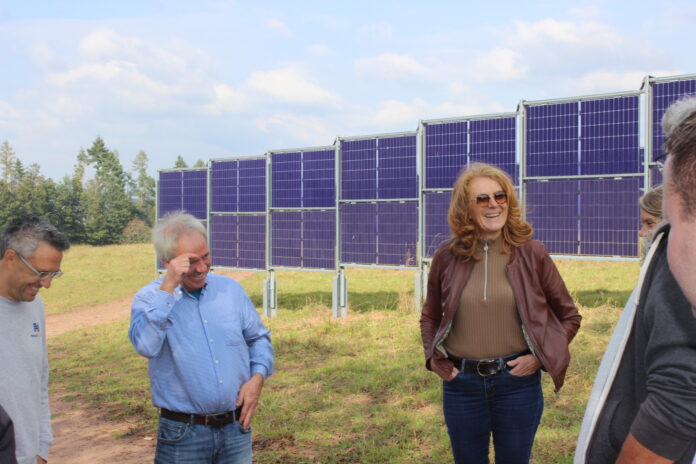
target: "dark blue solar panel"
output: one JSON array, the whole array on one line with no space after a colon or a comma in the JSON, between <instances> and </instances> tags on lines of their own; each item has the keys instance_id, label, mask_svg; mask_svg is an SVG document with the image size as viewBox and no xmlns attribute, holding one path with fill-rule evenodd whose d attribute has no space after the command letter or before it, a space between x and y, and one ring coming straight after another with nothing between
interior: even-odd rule
<instances>
[{"instance_id":1,"label":"dark blue solar panel","mask_svg":"<svg viewBox=\"0 0 696 464\"><path fill-rule=\"evenodd\" d=\"M549 252L559 254L578 254L578 180L552 180L547 182L541 181L527 181L526 186L526 201L527 219L534 228L534 238L543 242L546 246Z\"/></svg>"},{"instance_id":2,"label":"dark blue solar panel","mask_svg":"<svg viewBox=\"0 0 696 464\"><path fill-rule=\"evenodd\" d=\"M654 83L652 89L653 93L652 110L652 128L653 150L653 159L662 152L665 138L662 130L661 123L662 117L669 106L675 101L686 95L692 95L696 94L696 80L678 80L678 81Z\"/></svg>"},{"instance_id":3,"label":"dark blue solar panel","mask_svg":"<svg viewBox=\"0 0 696 464\"><path fill-rule=\"evenodd\" d=\"M243 212L264 212L266 208L266 159L243 159L238 161L239 165L239 197L238 201L239 207L238 211Z\"/></svg>"},{"instance_id":4,"label":"dark blue solar panel","mask_svg":"<svg viewBox=\"0 0 696 464\"><path fill-rule=\"evenodd\" d=\"M527 176L555 176L578 175L578 102L571 102L527 107Z\"/></svg>"},{"instance_id":5,"label":"dark blue solar panel","mask_svg":"<svg viewBox=\"0 0 696 464\"><path fill-rule=\"evenodd\" d=\"M637 177L616 179L584 179L579 181L580 189L580 255L599 255L638 256L638 235L639 211L638 202L642 179Z\"/></svg>"},{"instance_id":6,"label":"dark blue solar panel","mask_svg":"<svg viewBox=\"0 0 696 464\"><path fill-rule=\"evenodd\" d=\"M182 193L183 191L182 204L183 210L189 213L200 220L207 220L207 170L197 170L195 171L183 171L183 178Z\"/></svg>"},{"instance_id":7,"label":"dark blue solar panel","mask_svg":"<svg viewBox=\"0 0 696 464\"><path fill-rule=\"evenodd\" d=\"M425 125L425 162L426 188L452 188L460 169L467 164L468 141L468 120L449 123Z\"/></svg>"},{"instance_id":8,"label":"dark blue solar panel","mask_svg":"<svg viewBox=\"0 0 696 464\"><path fill-rule=\"evenodd\" d=\"M211 232L210 230L211 241L210 246L213 266L224 267L239 267L238 232L238 225L237 216L224 216L212 215L210 219L211 223Z\"/></svg>"},{"instance_id":9,"label":"dark blue solar panel","mask_svg":"<svg viewBox=\"0 0 696 464\"><path fill-rule=\"evenodd\" d=\"M607 174L636 173L642 172L642 162L640 145L639 122L639 96L628 96L581 102L581 151L580 174L588 175Z\"/></svg>"},{"instance_id":10,"label":"dark blue solar panel","mask_svg":"<svg viewBox=\"0 0 696 464\"><path fill-rule=\"evenodd\" d=\"M265 268L266 227L265 216L257 215L246 215L242 216L238 216L238 227L239 233L238 237L239 255L239 267L261 269Z\"/></svg>"},{"instance_id":11,"label":"dark blue solar panel","mask_svg":"<svg viewBox=\"0 0 696 464\"><path fill-rule=\"evenodd\" d=\"M235 159L231 161L211 161L210 173L211 177L211 212L238 212L238 198L239 194L238 189L238 163Z\"/></svg>"},{"instance_id":12,"label":"dark blue solar panel","mask_svg":"<svg viewBox=\"0 0 696 464\"><path fill-rule=\"evenodd\" d=\"M211 251L214 266L259 269L265 269L265 216L259 215L248 216L236 215L225 216L211 215Z\"/></svg>"},{"instance_id":13,"label":"dark blue solar panel","mask_svg":"<svg viewBox=\"0 0 696 464\"><path fill-rule=\"evenodd\" d=\"M377 208L378 215L377 230L378 239L376 264L388 265L415 266L417 261L416 255L418 228L418 201L410 201L406 202L396 202L378 203Z\"/></svg>"},{"instance_id":14,"label":"dark blue solar panel","mask_svg":"<svg viewBox=\"0 0 696 464\"><path fill-rule=\"evenodd\" d=\"M272 207L277 208L302 207L302 152L294 152L292 153L283 153L271 154L271 187Z\"/></svg>"},{"instance_id":15,"label":"dark blue solar panel","mask_svg":"<svg viewBox=\"0 0 696 464\"><path fill-rule=\"evenodd\" d=\"M272 207L277 208L335 207L335 149L300 152L271 154L272 190Z\"/></svg>"},{"instance_id":16,"label":"dark blue solar panel","mask_svg":"<svg viewBox=\"0 0 696 464\"><path fill-rule=\"evenodd\" d=\"M335 174L336 170L335 161L335 149L328 150L308 151L303 153L303 207L334 207L336 203L335 180Z\"/></svg>"},{"instance_id":17,"label":"dark blue solar panel","mask_svg":"<svg viewBox=\"0 0 696 464\"><path fill-rule=\"evenodd\" d=\"M297 211L289 212L272 211L271 214L271 234L272 238L271 251L271 266L300 267L302 263L302 249L301 245L302 239L302 213Z\"/></svg>"},{"instance_id":18,"label":"dark blue solar panel","mask_svg":"<svg viewBox=\"0 0 696 464\"><path fill-rule=\"evenodd\" d=\"M432 257L439 244L446 240L451 235L447 218L451 195L451 191L443 192L429 192L425 193L424 203L425 223L425 245L424 243L425 256Z\"/></svg>"},{"instance_id":19,"label":"dark blue solar panel","mask_svg":"<svg viewBox=\"0 0 696 464\"><path fill-rule=\"evenodd\" d=\"M158 198L159 206L158 217L162 217L168 213L174 211L181 210L182 206L182 173L179 171L174 171L170 172L160 172L159 175L159 200Z\"/></svg>"},{"instance_id":20,"label":"dark blue solar panel","mask_svg":"<svg viewBox=\"0 0 696 464\"><path fill-rule=\"evenodd\" d=\"M306 268L312 268L331 269L335 268L336 224L335 211L315 211L303 211L303 226L302 255L303 259L302 266Z\"/></svg>"},{"instance_id":21,"label":"dark blue solar panel","mask_svg":"<svg viewBox=\"0 0 696 464\"><path fill-rule=\"evenodd\" d=\"M376 239L377 239L377 203L356 203L354 204L341 204L339 209L341 229L341 262L354 263L375 264L377 253Z\"/></svg>"},{"instance_id":22,"label":"dark blue solar panel","mask_svg":"<svg viewBox=\"0 0 696 464\"><path fill-rule=\"evenodd\" d=\"M418 181L416 171L416 135L378 139L378 162L377 199L393 199L418 198Z\"/></svg>"},{"instance_id":23,"label":"dark blue solar panel","mask_svg":"<svg viewBox=\"0 0 696 464\"><path fill-rule=\"evenodd\" d=\"M377 143L376 139L366 139L368 140L348 141L342 142L341 149L341 198L345 200L373 199L377 199L377 186L376 182L377 164Z\"/></svg>"},{"instance_id":24,"label":"dark blue solar panel","mask_svg":"<svg viewBox=\"0 0 696 464\"><path fill-rule=\"evenodd\" d=\"M504 170L511 178L514 184L518 185L519 170L516 160L516 117L511 117L480 120L471 120L469 126L469 162L482 162L494 165Z\"/></svg>"}]
</instances>

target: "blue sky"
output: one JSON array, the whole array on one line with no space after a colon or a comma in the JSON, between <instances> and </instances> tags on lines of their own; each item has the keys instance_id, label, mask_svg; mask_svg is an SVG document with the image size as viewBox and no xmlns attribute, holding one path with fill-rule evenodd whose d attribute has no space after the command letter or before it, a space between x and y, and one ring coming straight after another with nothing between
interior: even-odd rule
<instances>
[{"instance_id":1,"label":"blue sky","mask_svg":"<svg viewBox=\"0 0 696 464\"><path fill-rule=\"evenodd\" d=\"M696 72L693 28L696 23L696 3L689 1L644 2L640 1L502 1L494 2L436 1L221 1L31 1L0 0L0 141L8 140L24 164L39 163L43 174L57 179L71 172L78 152L99 136L118 153L127 170L140 149L148 153L151 171L172 167L178 154L189 161L262 154L268 150L329 145L338 137L415 130L418 120L514 111L520 99L533 100L639 89L644 75L676 75Z\"/></svg>"}]
</instances>

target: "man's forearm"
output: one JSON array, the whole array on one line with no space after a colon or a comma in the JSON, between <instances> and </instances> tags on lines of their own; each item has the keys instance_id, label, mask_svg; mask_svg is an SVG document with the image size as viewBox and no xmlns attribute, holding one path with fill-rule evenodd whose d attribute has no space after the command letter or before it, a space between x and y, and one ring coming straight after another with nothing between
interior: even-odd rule
<instances>
[{"instance_id":1,"label":"man's forearm","mask_svg":"<svg viewBox=\"0 0 696 464\"><path fill-rule=\"evenodd\" d=\"M641 444L630 432L624 443L620 454L615 464L671 464L675 461L663 457L653 452Z\"/></svg>"}]
</instances>

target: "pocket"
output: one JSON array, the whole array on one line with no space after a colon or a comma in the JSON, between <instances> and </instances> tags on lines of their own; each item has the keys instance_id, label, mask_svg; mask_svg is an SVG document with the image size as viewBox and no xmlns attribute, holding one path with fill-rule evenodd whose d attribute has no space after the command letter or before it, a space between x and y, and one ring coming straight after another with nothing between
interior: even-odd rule
<instances>
[{"instance_id":1,"label":"pocket","mask_svg":"<svg viewBox=\"0 0 696 464\"><path fill-rule=\"evenodd\" d=\"M523 379L526 378L530 378L533 376L537 375L540 371L540 369L530 374L526 375L518 375L514 374L510 371L514 369L514 367L509 367L506 363L502 371L510 375L510 377Z\"/></svg>"},{"instance_id":2,"label":"pocket","mask_svg":"<svg viewBox=\"0 0 696 464\"><path fill-rule=\"evenodd\" d=\"M245 434L251 434L252 432L252 428L250 425L249 428L245 429L242 427L241 422L236 422L237 425L240 432L240 433Z\"/></svg>"},{"instance_id":3,"label":"pocket","mask_svg":"<svg viewBox=\"0 0 696 464\"><path fill-rule=\"evenodd\" d=\"M164 418L160 418L158 430L158 441L166 443L176 443L181 441L186 435L190 427L189 424Z\"/></svg>"}]
</instances>

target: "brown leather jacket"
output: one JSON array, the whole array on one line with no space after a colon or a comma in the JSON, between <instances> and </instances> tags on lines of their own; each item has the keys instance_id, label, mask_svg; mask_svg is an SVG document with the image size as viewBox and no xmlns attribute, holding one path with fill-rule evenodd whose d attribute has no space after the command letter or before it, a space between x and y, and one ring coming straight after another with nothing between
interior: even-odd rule
<instances>
[{"instance_id":1,"label":"brown leather jacket","mask_svg":"<svg viewBox=\"0 0 696 464\"><path fill-rule=\"evenodd\" d=\"M553 379L556 392L562 387L570 358L568 346L580 327L581 317L556 267L542 243L535 240L529 240L518 248L514 248L506 270L522 323L523 333L529 347ZM448 241L440 245L433 257L429 274L427 295L420 321L421 332L426 360L426 367L432 371L431 364L436 362L441 371L450 372L454 366L447 357L443 342L449 333L455 313L458 307L461 294L471 274L474 262L449 253Z\"/></svg>"}]
</instances>

